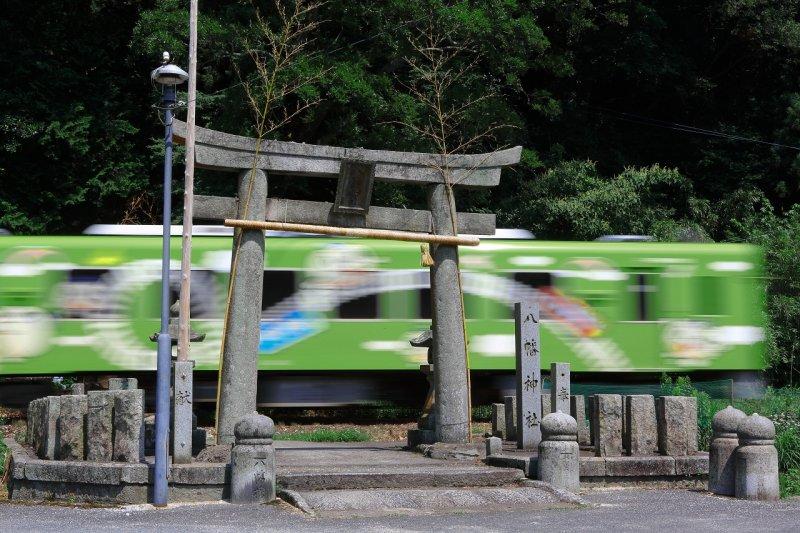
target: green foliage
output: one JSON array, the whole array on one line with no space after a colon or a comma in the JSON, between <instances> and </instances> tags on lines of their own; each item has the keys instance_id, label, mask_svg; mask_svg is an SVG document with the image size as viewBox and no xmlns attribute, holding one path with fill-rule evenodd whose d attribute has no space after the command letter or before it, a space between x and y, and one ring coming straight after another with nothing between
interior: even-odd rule
<instances>
[{"instance_id":1,"label":"green foliage","mask_svg":"<svg viewBox=\"0 0 800 533\"><path fill-rule=\"evenodd\" d=\"M7 460L7 457L9 453L9 449L0 438L0 479L2 479L5 473L5 469Z\"/></svg>"},{"instance_id":2,"label":"green foliage","mask_svg":"<svg viewBox=\"0 0 800 533\"><path fill-rule=\"evenodd\" d=\"M371 440L369 434L356 428L352 428L336 429L323 427L312 431L281 432L275 433L274 440L293 440L313 442L363 442Z\"/></svg>"},{"instance_id":3,"label":"green foliage","mask_svg":"<svg viewBox=\"0 0 800 533\"><path fill-rule=\"evenodd\" d=\"M491 405L481 405L472 407L472 420L476 422L484 422L491 421Z\"/></svg>"},{"instance_id":4,"label":"green foliage","mask_svg":"<svg viewBox=\"0 0 800 533\"><path fill-rule=\"evenodd\" d=\"M800 496L800 469L795 469L785 472L781 472L779 476L780 494L781 498L787 498L796 496Z\"/></svg>"},{"instance_id":5,"label":"green foliage","mask_svg":"<svg viewBox=\"0 0 800 533\"><path fill-rule=\"evenodd\" d=\"M745 240L759 244L764 248L766 265L766 312L769 325L767 339L767 362L768 372L774 381L792 386L800 382L800 271L796 268L800 261L800 206L795 206L784 216L777 216L769 205L762 202L753 202L762 204L761 208L733 228L736 240Z\"/></svg>"},{"instance_id":6,"label":"green foliage","mask_svg":"<svg viewBox=\"0 0 800 533\"><path fill-rule=\"evenodd\" d=\"M693 226L702 202L695 197L691 182L675 169L668 169L656 165L642 169L627 168L619 175L609 178L601 175L596 164L590 161L567 161L547 170L539 177L523 186L520 196L514 200L520 205L513 217L517 225L529 228L540 238L591 240L606 234L641 234L667 238L677 233L680 227Z\"/></svg>"},{"instance_id":7,"label":"green foliage","mask_svg":"<svg viewBox=\"0 0 800 533\"><path fill-rule=\"evenodd\" d=\"M794 470L800 470L800 430L795 427L776 432L775 445L778 451L779 465L780 471L787 472Z\"/></svg>"},{"instance_id":8,"label":"green foliage","mask_svg":"<svg viewBox=\"0 0 800 533\"><path fill-rule=\"evenodd\" d=\"M75 378L69 377L53 376L51 383L52 390L56 392L61 392L71 390L72 387L76 382Z\"/></svg>"}]
</instances>

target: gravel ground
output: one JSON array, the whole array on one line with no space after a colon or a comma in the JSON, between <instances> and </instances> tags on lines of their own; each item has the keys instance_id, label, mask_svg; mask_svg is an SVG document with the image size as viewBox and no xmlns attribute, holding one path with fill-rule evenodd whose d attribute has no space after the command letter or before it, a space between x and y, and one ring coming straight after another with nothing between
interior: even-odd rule
<instances>
[{"instance_id":1,"label":"gravel ground","mask_svg":"<svg viewBox=\"0 0 800 533\"><path fill-rule=\"evenodd\" d=\"M0 504L0 524L4 531L81 531L85 533L112 529L122 531L254 531L259 530L282 531L337 531L346 530L377 531L526 531L536 530L557 531L738 531L800 531L800 498L776 502L752 502L712 496L703 492L676 490L607 489L589 491L583 496L593 505L576 509L527 510L521 509L512 512L466 513L454 508L445 514L403 515L375 518L311 518L284 504L260 506L236 506L225 504L182 505L160 510L145 506L105 509L86 509L66 507Z\"/></svg>"}]
</instances>

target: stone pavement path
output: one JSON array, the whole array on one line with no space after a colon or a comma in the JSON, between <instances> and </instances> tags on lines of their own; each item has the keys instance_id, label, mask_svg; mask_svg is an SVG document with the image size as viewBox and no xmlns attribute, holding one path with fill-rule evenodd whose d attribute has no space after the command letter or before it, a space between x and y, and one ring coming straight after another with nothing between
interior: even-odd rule
<instances>
[{"instance_id":1,"label":"stone pavement path","mask_svg":"<svg viewBox=\"0 0 800 533\"><path fill-rule=\"evenodd\" d=\"M418 453L403 451L403 443L312 443L292 441L276 441L276 467L279 486L296 491L342 489L400 488L480 486L495 486L511 484L524 477L520 470L490 467L477 461L448 461L428 458Z\"/></svg>"},{"instance_id":2,"label":"stone pavement path","mask_svg":"<svg viewBox=\"0 0 800 533\"><path fill-rule=\"evenodd\" d=\"M463 513L457 509L445 514L364 518L311 518L284 504L264 506L235 506L228 504L201 504L177 506L164 510L156 510L148 506L106 509L86 509L50 506L32 506L4 503L0 504L0 528L4 531L80 531L84 533L113 530L124 531L333 531L350 530L383 531L597 531L602 530L625 531L738 531L800 531L800 499L772 503L752 502L711 496L705 493L681 490L604 489L588 491L584 496L593 506L579 509L527 510L498 513Z\"/></svg>"}]
</instances>

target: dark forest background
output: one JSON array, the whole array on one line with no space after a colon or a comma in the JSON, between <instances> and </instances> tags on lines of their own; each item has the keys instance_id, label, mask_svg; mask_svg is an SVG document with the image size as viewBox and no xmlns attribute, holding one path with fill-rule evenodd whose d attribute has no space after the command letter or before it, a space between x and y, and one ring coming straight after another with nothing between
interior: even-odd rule
<instances>
[{"instance_id":1,"label":"dark forest background","mask_svg":"<svg viewBox=\"0 0 800 533\"><path fill-rule=\"evenodd\" d=\"M320 144L431 151L430 143L397 122L413 123L425 114L409 92L409 38L433 17L471 50L464 62L476 60L454 99L491 95L471 110L462 128L477 132L496 122L509 125L472 151L486 151L517 144L524 146L522 162L493 191L459 194L460 210L497 212L499 227L529 228L538 238L593 239L604 234L649 234L660 240L752 242L764 246L767 254L770 370L787 382L796 380L800 349L800 188L800 0L670 0L488 1L394 0L359 2L329 0L313 15L320 24L296 69L325 73L301 95L320 102L271 137ZM93 223L158 223L163 130L153 106L160 98L148 75L168 49L180 66L187 64L188 2L177 0L108 0L38 1L6 0L0 20L0 226L18 234L75 234ZM245 41L251 37L255 6L250 1L200 1L198 124L232 133L253 134L253 122L241 82L253 73ZM333 198L330 180L271 179L270 195L300 198ZM420 206L423 195L407 188L379 186L373 202L388 205ZM233 179L201 171L197 178L197 193L233 192ZM175 205L180 205L182 154L176 156Z\"/></svg>"}]
</instances>

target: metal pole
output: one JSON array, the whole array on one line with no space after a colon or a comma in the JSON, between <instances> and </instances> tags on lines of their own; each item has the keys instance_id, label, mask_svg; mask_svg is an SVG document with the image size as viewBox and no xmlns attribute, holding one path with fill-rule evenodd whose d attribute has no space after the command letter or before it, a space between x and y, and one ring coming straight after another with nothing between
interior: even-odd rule
<instances>
[{"instance_id":1,"label":"metal pole","mask_svg":"<svg viewBox=\"0 0 800 533\"><path fill-rule=\"evenodd\" d=\"M156 395L154 494L152 503L157 506L165 506L168 501L168 491L167 478L169 418L171 351L171 339L168 328L169 318L169 295L171 206L172 154L173 149L172 128L172 108L176 100L176 88L172 85L164 85L162 103L164 108L165 126L165 141L163 205L162 279L161 296L161 325L157 340L157 372Z\"/></svg>"},{"instance_id":2,"label":"metal pole","mask_svg":"<svg viewBox=\"0 0 800 533\"><path fill-rule=\"evenodd\" d=\"M184 198L180 300L179 309L179 331L177 361L187 361L189 357L190 288L191 282L191 240L193 217L193 191L195 152L196 92L197 32L198 0L190 0L189 43L189 71L187 105L187 132L185 140L186 153L185 157Z\"/></svg>"}]
</instances>

